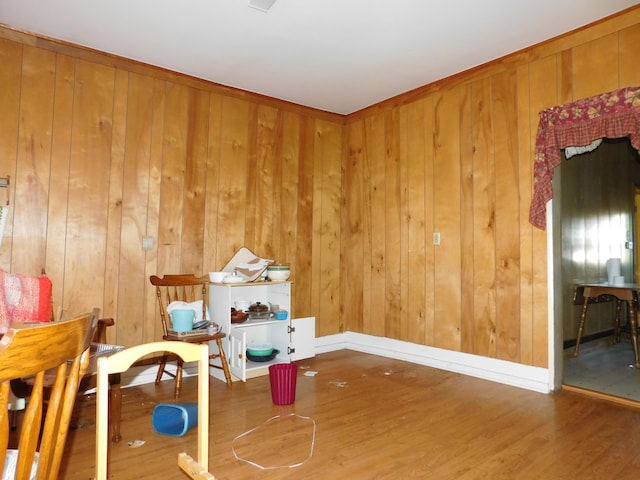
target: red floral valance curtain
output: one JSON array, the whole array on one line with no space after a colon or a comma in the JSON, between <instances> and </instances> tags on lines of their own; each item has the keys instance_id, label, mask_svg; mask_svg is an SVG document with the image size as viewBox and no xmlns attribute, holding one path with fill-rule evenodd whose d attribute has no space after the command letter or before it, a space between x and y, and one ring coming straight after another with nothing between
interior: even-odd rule
<instances>
[{"instance_id":1,"label":"red floral valance curtain","mask_svg":"<svg viewBox=\"0 0 640 480\"><path fill-rule=\"evenodd\" d=\"M534 166L534 192L529 215L530 223L541 229L546 229L546 204L553 197L552 184L554 170L561 162L561 149L574 146L585 146L600 138L618 138L628 136L634 148L640 151L640 87L629 87L560 106L553 107L540 112L540 119L536 139Z\"/></svg>"}]
</instances>

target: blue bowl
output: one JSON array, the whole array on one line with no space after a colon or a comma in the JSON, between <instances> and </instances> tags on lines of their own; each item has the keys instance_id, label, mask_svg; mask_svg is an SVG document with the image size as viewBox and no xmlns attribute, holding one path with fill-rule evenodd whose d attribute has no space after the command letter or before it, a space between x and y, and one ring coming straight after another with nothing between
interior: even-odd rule
<instances>
[{"instance_id":1,"label":"blue bowl","mask_svg":"<svg viewBox=\"0 0 640 480\"><path fill-rule=\"evenodd\" d=\"M277 320L286 320L288 315L288 312L283 310L281 311L276 311L275 310L274 315Z\"/></svg>"}]
</instances>

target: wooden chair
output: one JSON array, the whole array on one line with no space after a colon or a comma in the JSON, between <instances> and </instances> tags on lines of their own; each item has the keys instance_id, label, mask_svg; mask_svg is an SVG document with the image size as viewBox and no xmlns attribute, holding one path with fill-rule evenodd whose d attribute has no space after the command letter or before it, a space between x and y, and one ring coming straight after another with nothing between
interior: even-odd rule
<instances>
[{"instance_id":1,"label":"wooden chair","mask_svg":"<svg viewBox=\"0 0 640 480\"><path fill-rule=\"evenodd\" d=\"M77 394L78 385L89 364L90 344L97 322L96 312L65 321L37 324L13 324L0 341L0 473L6 463L15 461L15 479L31 479L32 468L37 468L37 479L57 480L69 425L69 421ZM20 431L17 450L8 450L9 426L9 414L7 407L11 379L33 376L33 386ZM45 410L43 390L47 376L55 377Z\"/></svg>"},{"instance_id":2,"label":"wooden chair","mask_svg":"<svg viewBox=\"0 0 640 480\"><path fill-rule=\"evenodd\" d=\"M112 390L111 391L113 401L111 403L112 408L110 420L112 424L113 434L112 438L113 442L119 442L122 438L120 430L121 420L121 408L120 375L113 375L111 379ZM106 328L116 324L113 318L98 318L93 335L92 344L107 344ZM25 404L27 400L31 395L32 385L21 378L11 379L10 386L15 398L23 399ZM95 388L95 363L90 361L90 367L87 368L78 385L78 395L82 394L90 389ZM19 409L12 409L11 428L14 429L17 424L17 417L19 412L23 407ZM45 402L49 395L52 379L47 378L44 385ZM59 322L67 321L60 313L59 320L52 319L51 322ZM94 309L93 314L99 316L99 309ZM32 325L35 323L25 323L24 325Z\"/></svg>"},{"instance_id":3,"label":"wooden chair","mask_svg":"<svg viewBox=\"0 0 640 480\"><path fill-rule=\"evenodd\" d=\"M208 276L198 277L192 274L183 274L181 275L165 275L161 277L154 275L150 277L151 284L155 286L163 332L163 341L177 341L201 344L215 341L219 353L209 354L209 360L220 359L220 365L209 363L211 367L222 369L228 386L232 384L229 368L222 342L227 334L219 333L210 335L194 336L177 338L168 335L170 327L170 319L166 310L169 304L174 301L192 302L202 299L202 318L206 318L207 300L207 289L209 282ZM177 369L175 375L166 369L168 354L164 353L162 357L156 378L155 383L159 383L165 373L175 379L175 399L179 398L182 381L183 367L184 360L177 358Z\"/></svg>"},{"instance_id":4,"label":"wooden chair","mask_svg":"<svg viewBox=\"0 0 640 480\"><path fill-rule=\"evenodd\" d=\"M176 355L184 361L197 361L198 367L198 408L197 463L182 451L178 458L178 464L192 479L201 479L214 478L204 470L208 467L209 399L209 374L208 370L209 356L208 345L179 342L164 341L139 345L131 347L106 357L98 358L97 398L96 447L96 480L106 480L108 467L108 427L109 375L118 374L123 372L130 368L133 363L144 356L162 352L169 352Z\"/></svg>"}]
</instances>

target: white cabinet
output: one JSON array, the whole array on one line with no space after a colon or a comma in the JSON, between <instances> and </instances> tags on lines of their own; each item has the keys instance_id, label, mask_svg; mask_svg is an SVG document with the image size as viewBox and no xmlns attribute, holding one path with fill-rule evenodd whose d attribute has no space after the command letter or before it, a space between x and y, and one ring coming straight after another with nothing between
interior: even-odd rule
<instances>
[{"instance_id":1,"label":"white cabinet","mask_svg":"<svg viewBox=\"0 0 640 480\"><path fill-rule=\"evenodd\" d=\"M291 318L291 281L285 282L260 282L240 284L223 284L211 283L209 290L209 310L212 320L221 326L223 332L227 334L223 343L232 376L243 381L256 376L268 374L268 366L275 363L281 363L313 357L315 342L315 317ZM290 312L286 320L278 320L273 317L265 320L248 320L239 324L231 324L230 310L239 299L257 303L279 305L280 309ZM246 345L254 342L259 343L270 342L280 353L270 362L253 362L246 359ZM210 375L224 381L223 371L210 367ZM215 349L215 343L209 347Z\"/></svg>"}]
</instances>

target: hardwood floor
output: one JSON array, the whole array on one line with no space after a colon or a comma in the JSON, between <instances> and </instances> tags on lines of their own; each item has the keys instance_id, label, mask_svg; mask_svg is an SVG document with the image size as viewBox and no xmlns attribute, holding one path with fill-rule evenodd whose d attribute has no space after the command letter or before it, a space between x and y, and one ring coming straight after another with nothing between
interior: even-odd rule
<instances>
[{"instance_id":1,"label":"hardwood floor","mask_svg":"<svg viewBox=\"0 0 640 480\"><path fill-rule=\"evenodd\" d=\"M327 353L300 363L296 402L288 407L272 405L268 378L264 376L228 387L216 380L211 381L210 471L220 480L257 479L452 479L567 479L636 478L640 462L637 453L640 442L640 410L564 391L546 395L400 361L349 351ZM177 468L177 454L182 451L195 455L195 428L180 438L157 435L151 428L151 413L156 403L172 403L173 384L168 381L159 386L147 385L123 390L123 441L111 448L110 479L187 479ZM80 428L70 433L62 471L64 480L85 480L93 478L94 454L93 399L80 400L77 411ZM299 467L263 470L235 458L233 450L276 466L304 460L310 449L311 429L302 416L315 420L315 443L311 457ZM283 423L265 424L251 441L233 439L279 414ZM195 401L196 379L185 378L182 401ZM134 440L146 441L140 449L127 446ZM304 368L318 372L317 376L303 376Z\"/></svg>"}]
</instances>

